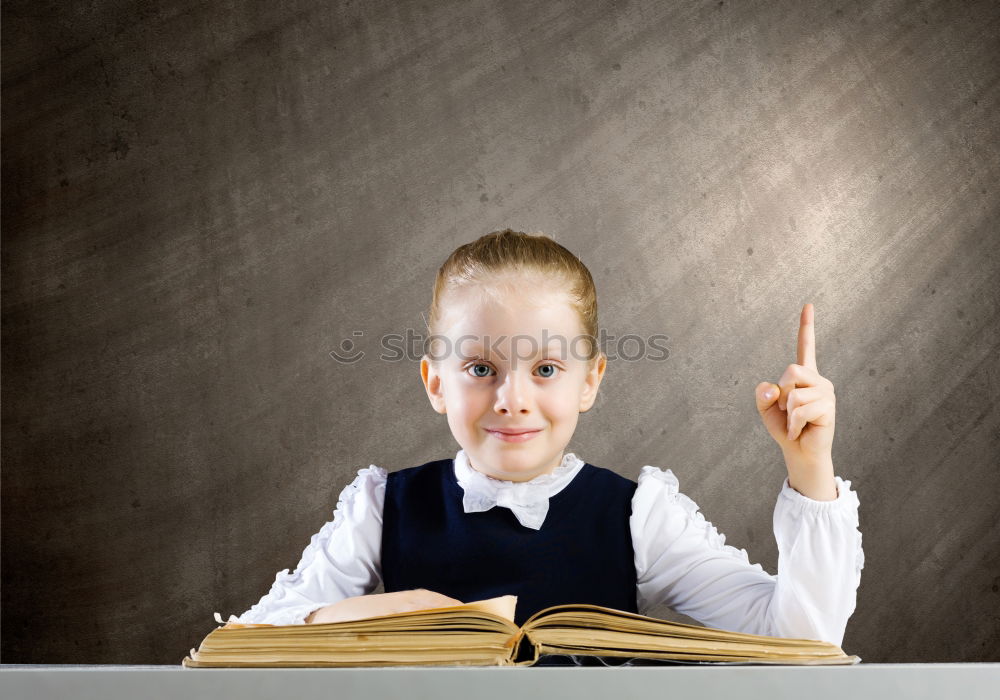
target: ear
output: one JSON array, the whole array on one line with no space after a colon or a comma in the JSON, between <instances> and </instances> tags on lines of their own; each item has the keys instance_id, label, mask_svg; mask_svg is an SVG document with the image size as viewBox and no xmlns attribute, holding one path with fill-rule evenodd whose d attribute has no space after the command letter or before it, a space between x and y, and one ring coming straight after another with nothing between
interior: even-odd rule
<instances>
[{"instance_id":1,"label":"ear","mask_svg":"<svg viewBox=\"0 0 1000 700\"><path fill-rule=\"evenodd\" d=\"M603 378L606 368L606 354L600 353L596 359L591 362L585 378L584 387L580 399L580 405L579 412L583 413L589 410L595 402L599 386Z\"/></svg>"},{"instance_id":2,"label":"ear","mask_svg":"<svg viewBox=\"0 0 1000 700\"><path fill-rule=\"evenodd\" d=\"M443 390L443 384L439 373L433 362L430 361L426 355L421 358L420 367L422 380L429 399L435 411L442 414L446 414L446 409Z\"/></svg>"}]
</instances>

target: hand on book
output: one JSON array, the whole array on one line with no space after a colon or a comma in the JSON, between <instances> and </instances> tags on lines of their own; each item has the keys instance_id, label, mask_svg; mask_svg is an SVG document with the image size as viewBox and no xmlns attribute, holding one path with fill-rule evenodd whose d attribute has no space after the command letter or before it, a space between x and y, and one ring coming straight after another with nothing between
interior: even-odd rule
<instances>
[{"instance_id":1,"label":"hand on book","mask_svg":"<svg viewBox=\"0 0 1000 700\"><path fill-rule=\"evenodd\" d=\"M364 595L347 598L314 611L305 620L306 624L316 624L347 621L409 611L461 605L462 601L423 588L388 593Z\"/></svg>"}]
</instances>

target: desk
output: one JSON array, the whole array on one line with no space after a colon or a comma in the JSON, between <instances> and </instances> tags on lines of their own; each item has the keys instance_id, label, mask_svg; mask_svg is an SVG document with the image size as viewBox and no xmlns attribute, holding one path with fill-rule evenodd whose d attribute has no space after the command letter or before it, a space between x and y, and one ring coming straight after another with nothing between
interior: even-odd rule
<instances>
[{"instance_id":1,"label":"desk","mask_svg":"<svg viewBox=\"0 0 1000 700\"><path fill-rule=\"evenodd\" d=\"M731 667L690 666L613 668L589 667L471 667L425 668L413 667L294 669L285 668L231 669L194 669L178 666L50 665L0 665L0 696L6 700L65 698L80 700L230 698L279 698L339 700L369 699L500 700L615 698L724 698L738 700L774 700L780 698L818 700L896 700L953 698L995 700L1000 696L1000 663L929 664L861 664L850 666L810 667L739 666Z\"/></svg>"}]
</instances>

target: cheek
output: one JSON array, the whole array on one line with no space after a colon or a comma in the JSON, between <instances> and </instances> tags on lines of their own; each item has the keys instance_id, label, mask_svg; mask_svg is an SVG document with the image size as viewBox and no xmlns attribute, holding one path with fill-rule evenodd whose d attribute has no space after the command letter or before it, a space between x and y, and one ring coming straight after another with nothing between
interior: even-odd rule
<instances>
[{"instance_id":1,"label":"cheek","mask_svg":"<svg viewBox=\"0 0 1000 700\"><path fill-rule=\"evenodd\" d=\"M490 403L492 395L489 389L483 385L476 385L459 381L454 383L449 392L446 392L446 399L451 409L457 412L474 412L479 411Z\"/></svg>"},{"instance_id":2,"label":"cheek","mask_svg":"<svg viewBox=\"0 0 1000 700\"><path fill-rule=\"evenodd\" d=\"M550 419L554 419L555 425L555 429L553 433L556 439L569 440L575 432L578 423L579 413L574 406L573 410L567 410L557 415L550 413Z\"/></svg>"},{"instance_id":3,"label":"cheek","mask_svg":"<svg viewBox=\"0 0 1000 700\"><path fill-rule=\"evenodd\" d=\"M551 415L566 418L578 415L579 411L580 397L580 392L576 385L567 384L557 388L545 394L542 400L546 411Z\"/></svg>"}]
</instances>

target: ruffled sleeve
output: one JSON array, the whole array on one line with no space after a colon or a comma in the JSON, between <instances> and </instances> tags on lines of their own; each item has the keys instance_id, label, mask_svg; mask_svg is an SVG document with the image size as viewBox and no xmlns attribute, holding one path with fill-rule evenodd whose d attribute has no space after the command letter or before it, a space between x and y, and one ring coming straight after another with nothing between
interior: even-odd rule
<instances>
[{"instance_id":1,"label":"ruffled sleeve","mask_svg":"<svg viewBox=\"0 0 1000 700\"><path fill-rule=\"evenodd\" d=\"M769 574L758 564L751 564L746 550L725 544L725 538L700 512L696 503L679 491L679 482L671 470L644 466L632 502L631 524L637 577L637 595L640 613L663 604L710 627L753 634L821 640L841 645L848 618L853 613L863 560L861 533L857 530L859 501L849 482L837 477L838 499L826 502L807 498L789 486L786 478L778 496L772 523L779 552L778 575Z\"/></svg>"},{"instance_id":2,"label":"ruffled sleeve","mask_svg":"<svg viewBox=\"0 0 1000 700\"><path fill-rule=\"evenodd\" d=\"M278 572L268 593L241 616L229 616L231 622L283 625L302 624L312 611L348 597L368 594L377 587L381 577L380 559L382 519L387 473L385 469L372 465L358 471L356 478L341 491L332 519L311 537L294 572L289 574L287 568Z\"/></svg>"}]
</instances>

